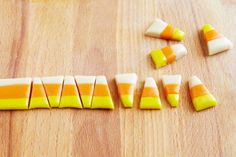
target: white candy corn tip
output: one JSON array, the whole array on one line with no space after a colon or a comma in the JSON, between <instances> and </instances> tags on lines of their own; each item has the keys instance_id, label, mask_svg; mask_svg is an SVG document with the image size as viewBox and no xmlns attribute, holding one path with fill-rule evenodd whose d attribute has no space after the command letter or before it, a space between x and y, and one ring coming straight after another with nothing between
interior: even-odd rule
<instances>
[{"instance_id":1,"label":"white candy corn tip","mask_svg":"<svg viewBox=\"0 0 236 157\"><path fill-rule=\"evenodd\" d=\"M78 76L80 75L76 76L75 77L77 84L94 84L96 77L94 76Z\"/></svg>"},{"instance_id":2,"label":"white candy corn tip","mask_svg":"<svg viewBox=\"0 0 236 157\"><path fill-rule=\"evenodd\" d=\"M216 39L209 41L208 40L207 46L208 44L208 49L209 55L213 55L218 53L221 52L228 50L233 48L233 44L230 40L225 37L221 37L221 38Z\"/></svg>"},{"instance_id":3,"label":"white candy corn tip","mask_svg":"<svg viewBox=\"0 0 236 157\"><path fill-rule=\"evenodd\" d=\"M123 83L136 84L137 80L137 75L134 73L127 73L123 74L117 74L115 77L116 83L118 84Z\"/></svg>"},{"instance_id":4,"label":"white candy corn tip","mask_svg":"<svg viewBox=\"0 0 236 157\"><path fill-rule=\"evenodd\" d=\"M162 20L160 19L155 19L153 22L146 31L145 34L146 35L156 37L160 37L160 35L166 27L168 24Z\"/></svg>"},{"instance_id":5,"label":"white candy corn tip","mask_svg":"<svg viewBox=\"0 0 236 157\"><path fill-rule=\"evenodd\" d=\"M155 87L156 89L157 86L155 80L151 77L147 77L145 80L144 88L145 87Z\"/></svg>"},{"instance_id":6,"label":"white candy corn tip","mask_svg":"<svg viewBox=\"0 0 236 157\"><path fill-rule=\"evenodd\" d=\"M176 56L176 60L177 60L181 58L187 54L187 50L185 46L182 44L175 44L171 46L171 49L173 50L173 54L174 52Z\"/></svg>"},{"instance_id":7,"label":"white candy corn tip","mask_svg":"<svg viewBox=\"0 0 236 157\"><path fill-rule=\"evenodd\" d=\"M65 76L64 79L64 84L73 85L75 85L75 80L73 76Z\"/></svg>"},{"instance_id":8,"label":"white candy corn tip","mask_svg":"<svg viewBox=\"0 0 236 157\"><path fill-rule=\"evenodd\" d=\"M32 79L28 77L26 78L19 78L5 79L0 79L0 86L14 85L21 84L31 84Z\"/></svg>"},{"instance_id":9,"label":"white candy corn tip","mask_svg":"<svg viewBox=\"0 0 236 157\"><path fill-rule=\"evenodd\" d=\"M33 80L33 84L42 84L42 80L38 77L34 77Z\"/></svg>"},{"instance_id":10,"label":"white candy corn tip","mask_svg":"<svg viewBox=\"0 0 236 157\"><path fill-rule=\"evenodd\" d=\"M192 76L189 80L189 88L191 88L197 85L203 84L200 79L196 76Z\"/></svg>"},{"instance_id":11,"label":"white candy corn tip","mask_svg":"<svg viewBox=\"0 0 236 157\"><path fill-rule=\"evenodd\" d=\"M97 76L96 79L96 84L102 84L107 85L107 80L105 76L101 75L102 76Z\"/></svg>"},{"instance_id":12,"label":"white candy corn tip","mask_svg":"<svg viewBox=\"0 0 236 157\"><path fill-rule=\"evenodd\" d=\"M164 85L173 84L181 85L179 84L181 84L181 79L182 79L181 75L163 75L162 77L162 81Z\"/></svg>"},{"instance_id":13,"label":"white candy corn tip","mask_svg":"<svg viewBox=\"0 0 236 157\"><path fill-rule=\"evenodd\" d=\"M50 76L48 77L42 77L41 79L44 84L53 84L51 83L61 84L63 82L64 76Z\"/></svg>"}]
</instances>

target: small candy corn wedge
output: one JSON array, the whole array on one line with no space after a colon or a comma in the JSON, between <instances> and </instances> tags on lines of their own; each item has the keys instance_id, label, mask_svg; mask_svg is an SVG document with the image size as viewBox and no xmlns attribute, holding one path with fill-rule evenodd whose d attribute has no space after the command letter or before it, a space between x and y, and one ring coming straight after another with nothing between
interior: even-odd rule
<instances>
[{"instance_id":1,"label":"small candy corn wedge","mask_svg":"<svg viewBox=\"0 0 236 157\"><path fill-rule=\"evenodd\" d=\"M129 73L125 74L117 74L115 77L116 82L118 89L119 96L121 100L122 104L123 102L124 107L133 107L134 95L135 88L137 80L137 75L134 73Z\"/></svg>"},{"instance_id":2,"label":"small candy corn wedge","mask_svg":"<svg viewBox=\"0 0 236 157\"><path fill-rule=\"evenodd\" d=\"M63 82L64 77L62 76L52 76L50 77L42 77L42 81L44 86L44 90L45 89L48 100L51 107L59 107L61 94Z\"/></svg>"},{"instance_id":3,"label":"small candy corn wedge","mask_svg":"<svg viewBox=\"0 0 236 157\"><path fill-rule=\"evenodd\" d=\"M208 51L209 55L213 55L233 48L233 46L232 42L221 34L217 32L217 30L209 24L205 24L203 27L203 32L204 38L208 48Z\"/></svg>"},{"instance_id":4,"label":"small candy corn wedge","mask_svg":"<svg viewBox=\"0 0 236 157\"><path fill-rule=\"evenodd\" d=\"M201 81L198 77L194 76L192 76L189 80L189 85L190 93L194 107L197 110L195 111L200 111L217 105L217 102L213 95L212 95Z\"/></svg>"},{"instance_id":5,"label":"small candy corn wedge","mask_svg":"<svg viewBox=\"0 0 236 157\"><path fill-rule=\"evenodd\" d=\"M28 109L30 95L31 85L31 78L16 78L12 79L0 79L0 110L15 110Z\"/></svg>"},{"instance_id":6,"label":"small candy corn wedge","mask_svg":"<svg viewBox=\"0 0 236 157\"><path fill-rule=\"evenodd\" d=\"M164 87L165 93L167 100L172 107L177 107L179 104L179 94L181 82L181 75L164 75L162 78L163 85Z\"/></svg>"},{"instance_id":7,"label":"small candy corn wedge","mask_svg":"<svg viewBox=\"0 0 236 157\"><path fill-rule=\"evenodd\" d=\"M75 81L74 77L72 76L65 76L64 79L64 83L61 96L60 104L59 108L64 108L68 107L75 108L82 108L82 106L80 98L77 87Z\"/></svg>"},{"instance_id":8,"label":"small candy corn wedge","mask_svg":"<svg viewBox=\"0 0 236 157\"><path fill-rule=\"evenodd\" d=\"M29 109L38 108L50 108L50 106L44 89L41 79L39 77L35 77L34 79L33 77L33 82L31 96L30 102Z\"/></svg>"},{"instance_id":9,"label":"small candy corn wedge","mask_svg":"<svg viewBox=\"0 0 236 157\"><path fill-rule=\"evenodd\" d=\"M94 90L95 80L96 77L94 76L75 76L76 81L79 91L82 103L84 108L91 108L92 98Z\"/></svg>"},{"instance_id":10,"label":"small candy corn wedge","mask_svg":"<svg viewBox=\"0 0 236 157\"><path fill-rule=\"evenodd\" d=\"M170 64L176 60L180 59L181 58L187 54L187 51L183 44L176 44L174 45L168 46L161 49L153 50L150 53L151 56L154 63L157 69L158 68L162 67L168 64Z\"/></svg>"},{"instance_id":11,"label":"small candy corn wedge","mask_svg":"<svg viewBox=\"0 0 236 157\"><path fill-rule=\"evenodd\" d=\"M145 81L145 82L141 98L140 105L140 109L160 109L162 108L162 104L159 96L159 92L155 81L152 77L147 77Z\"/></svg>"},{"instance_id":12,"label":"small candy corn wedge","mask_svg":"<svg viewBox=\"0 0 236 157\"><path fill-rule=\"evenodd\" d=\"M92 108L95 109L114 109L114 105L111 96L107 81L105 76L97 76L96 78L94 90L92 102Z\"/></svg>"},{"instance_id":13,"label":"small candy corn wedge","mask_svg":"<svg viewBox=\"0 0 236 157\"><path fill-rule=\"evenodd\" d=\"M162 20L160 19L156 19L146 31L145 35L153 37L162 38L160 39L175 40L180 41L184 39L185 33L178 28L175 28L170 25Z\"/></svg>"}]
</instances>

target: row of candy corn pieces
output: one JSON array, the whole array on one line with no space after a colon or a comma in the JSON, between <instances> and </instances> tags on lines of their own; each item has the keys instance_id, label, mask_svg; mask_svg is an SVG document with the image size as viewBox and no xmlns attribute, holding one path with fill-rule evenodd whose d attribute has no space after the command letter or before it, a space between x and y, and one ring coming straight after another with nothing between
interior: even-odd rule
<instances>
[{"instance_id":1,"label":"row of candy corn pieces","mask_svg":"<svg viewBox=\"0 0 236 157\"><path fill-rule=\"evenodd\" d=\"M233 45L232 42L225 37L217 31L214 27L209 24L205 24L202 29L204 40L207 46L209 55L213 55L227 50L232 49ZM161 49L153 50L150 53L155 64L157 68L159 68L172 63L172 62L181 58L187 54L187 51L183 44L175 44L177 45L168 46ZM181 30L178 28L176 28L167 23L160 19L156 19L146 31L145 34L148 36L155 37L168 40L175 40L180 41L184 39L185 33Z\"/></svg>"},{"instance_id":2,"label":"row of candy corn pieces","mask_svg":"<svg viewBox=\"0 0 236 157\"><path fill-rule=\"evenodd\" d=\"M0 79L0 110L28 109L41 108L48 108L55 107L64 108L68 107L73 108L90 108L94 109L98 108L103 109L114 109L114 105L107 82L106 77L104 76L64 76L54 76L56 77L28 78ZM217 104L216 100L198 78L195 76L189 80L190 93L195 109L198 111L214 106ZM124 107L132 107L134 99L136 82L137 82L137 75L134 73L129 73L127 74L119 74L115 76L115 78L118 89L119 96ZM158 88L155 81L152 77L146 78L140 102L140 109L162 109L162 104L159 95ZM171 106L176 107L179 105L179 96L181 81L181 75L164 75L162 79L166 97Z\"/></svg>"}]
</instances>

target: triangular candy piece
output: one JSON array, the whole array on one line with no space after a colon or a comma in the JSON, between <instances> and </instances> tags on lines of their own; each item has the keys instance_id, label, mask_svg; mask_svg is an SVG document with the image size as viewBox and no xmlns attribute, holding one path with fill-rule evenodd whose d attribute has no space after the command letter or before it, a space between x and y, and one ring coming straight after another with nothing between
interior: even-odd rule
<instances>
[{"instance_id":1,"label":"triangular candy piece","mask_svg":"<svg viewBox=\"0 0 236 157\"><path fill-rule=\"evenodd\" d=\"M115 77L116 82L118 89L119 96L124 107L133 107L134 95L135 88L137 80L137 75L134 73L128 73L126 74L117 74Z\"/></svg>"},{"instance_id":2,"label":"triangular candy piece","mask_svg":"<svg viewBox=\"0 0 236 157\"><path fill-rule=\"evenodd\" d=\"M189 86L191 98L195 109L197 110L195 111L200 111L217 105L217 102L213 95L210 93L206 87L201 81L198 77L194 76L192 76L189 80Z\"/></svg>"},{"instance_id":3,"label":"triangular candy piece","mask_svg":"<svg viewBox=\"0 0 236 157\"><path fill-rule=\"evenodd\" d=\"M96 78L94 90L92 102L92 108L94 109L98 108L103 109L114 109L114 105L111 96L107 81L105 76L97 76Z\"/></svg>"},{"instance_id":4,"label":"triangular candy piece","mask_svg":"<svg viewBox=\"0 0 236 157\"><path fill-rule=\"evenodd\" d=\"M76 81L79 91L82 103L84 108L91 108L92 98L94 90L95 78L97 77L93 76L75 76Z\"/></svg>"},{"instance_id":5,"label":"triangular candy piece","mask_svg":"<svg viewBox=\"0 0 236 157\"><path fill-rule=\"evenodd\" d=\"M149 27L146 31L145 34L145 35L153 37L155 37L168 40L175 40L180 41L184 39L185 33L181 30L179 28L175 28L169 24L160 19L156 19Z\"/></svg>"},{"instance_id":6,"label":"triangular candy piece","mask_svg":"<svg viewBox=\"0 0 236 157\"><path fill-rule=\"evenodd\" d=\"M38 108L50 108L50 106L45 92L44 87L40 78L36 77L33 80L33 82L31 96L30 102L29 109Z\"/></svg>"},{"instance_id":7,"label":"triangular candy piece","mask_svg":"<svg viewBox=\"0 0 236 157\"><path fill-rule=\"evenodd\" d=\"M175 61L181 58L187 54L187 51L184 45L182 44L173 44L175 45L167 46L161 49L153 50L150 53L150 54L154 63L157 69L158 68L168 65Z\"/></svg>"},{"instance_id":8,"label":"triangular candy piece","mask_svg":"<svg viewBox=\"0 0 236 157\"><path fill-rule=\"evenodd\" d=\"M160 109L162 108L162 104L159 96L159 92L155 81L152 77L147 77L149 78L146 78L144 86L142 93L140 104L140 109Z\"/></svg>"},{"instance_id":9,"label":"triangular candy piece","mask_svg":"<svg viewBox=\"0 0 236 157\"><path fill-rule=\"evenodd\" d=\"M68 107L75 108L82 108L82 106L80 98L77 87L75 81L74 77L72 76L65 76L64 78L64 82L62 92L60 103L59 109L60 108L64 108Z\"/></svg>"},{"instance_id":10,"label":"triangular candy piece","mask_svg":"<svg viewBox=\"0 0 236 157\"><path fill-rule=\"evenodd\" d=\"M42 81L44 86L44 90L45 89L48 100L51 107L59 107L61 94L63 82L63 78L65 77L62 76L53 76L49 77L42 77Z\"/></svg>"},{"instance_id":11,"label":"triangular candy piece","mask_svg":"<svg viewBox=\"0 0 236 157\"><path fill-rule=\"evenodd\" d=\"M208 48L208 51L209 55L213 55L233 48L233 45L231 41L218 32L217 31L216 29L209 24L207 24L203 26L203 32L204 38Z\"/></svg>"},{"instance_id":12,"label":"triangular candy piece","mask_svg":"<svg viewBox=\"0 0 236 157\"><path fill-rule=\"evenodd\" d=\"M167 100L172 107L177 107L179 104L179 96L181 81L181 75L164 75L162 78L163 85L164 87L165 93Z\"/></svg>"},{"instance_id":13,"label":"triangular candy piece","mask_svg":"<svg viewBox=\"0 0 236 157\"><path fill-rule=\"evenodd\" d=\"M13 110L28 109L30 95L31 87L31 83L32 79L30 78L16 78L12 79L0 79L0 110Z\"/></svg>"}]
</instances>

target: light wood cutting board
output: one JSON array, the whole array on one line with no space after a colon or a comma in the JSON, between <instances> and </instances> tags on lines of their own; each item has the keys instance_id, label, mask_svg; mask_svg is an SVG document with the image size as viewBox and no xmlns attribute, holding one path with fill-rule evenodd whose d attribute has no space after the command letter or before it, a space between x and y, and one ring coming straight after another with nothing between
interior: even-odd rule
<instances>
[{"instance_id":1,"label":"light wood cutting board","mask_svg":"<svg viewBox=\"0 0 236 157\"><path fill-rule=\"evenodd\" d=\"M62 109L19 111L0 111L0 157L47 157L92 156L113 157L117 156L130 157L225 157L234 157L236 153L236 58L235 47L233 50L210 57L205 55L206 49L199 31L204 23L210 23L231 40L236 46L236 1L230 0L108 0L0 0L0 78L6 78L32 76L43 76L64 74L69 75L97 75L102 74L106 75L109 81L109 85L116 107L115 111ZM188 50L188 55L174 63L159 70L155 70L148 53L152 49L159 48L174 43L144 36L144 32L156 16L185 31L186 35L184 42ZM188 91L187 80L191 75L197 75L205 84L220 103L217 107L200 112L194 112ZM114 80L115 73L135 72L140 76L135 97L135 104L133 109L125 109L120 105ZM158 82L164 109L155 111L142 111L137 108L144 78L152 75ZM177 108L171 108L164 99L163 90L160 80L162 74L181 74L183 78L183 83L181 87L181 105Z\"/></svg>"}]
</instances>

